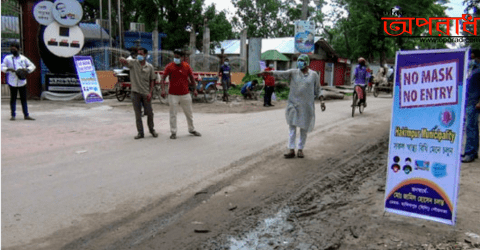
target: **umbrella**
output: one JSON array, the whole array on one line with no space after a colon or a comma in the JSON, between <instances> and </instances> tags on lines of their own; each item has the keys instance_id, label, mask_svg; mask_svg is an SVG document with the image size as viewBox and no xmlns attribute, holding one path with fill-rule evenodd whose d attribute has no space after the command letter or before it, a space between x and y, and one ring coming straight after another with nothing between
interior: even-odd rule
<instances>
[{"instance_id":1,"label":"umbrella","mask_svg":"<svg viewBox=\"0 0 480 250\"><path fill-rule=\"evenodd\" d=\"M290 61L290 59L276 50L269 50L261 54L261 60L266 61L270 60L273 61Z\"/></svg>"}]
</instances>

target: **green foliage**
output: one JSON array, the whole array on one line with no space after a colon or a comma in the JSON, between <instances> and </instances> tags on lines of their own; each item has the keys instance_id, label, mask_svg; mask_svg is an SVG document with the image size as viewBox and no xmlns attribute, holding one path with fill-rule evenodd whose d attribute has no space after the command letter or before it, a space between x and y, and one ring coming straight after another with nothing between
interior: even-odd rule
<instances>
[{"instance_id":1,"label":"green foliage","mask_svg":"<svg viewBox=\"0 0 480 250\"><path fill-rule=\"evenodd\" d=\"M247 73L242 79L242 82L243 84L247 82L252 81L256 79L260 85L263 81L263 78L256 75L251 75Z\"/></svg>"},{"instance_id":2,"label":"green foliage","mask_svg":"<svg viewBox=\"0 0 480 250\"><path fill-rule=\"evenodd\" d=\"M334 0L336 9L329 18L336 20L334 27L325 27L326 36L328 41L340 56L348 58L355 61L359 57L364 57L371 62L375 58L381 58L382 64L386 58L394 57L396 51L400 49L405 50L420 48L424 49L439 48L446 48L445 44L437 43L433 42L429 43L422 42L418 39L411 39L400 36L396 37L389 37L385 32L382 17L393 17L389 14L394 6L399 6L401 11L405 17L444 17L446 8L442 5L448 1L424 0L379 0L375 1L369 0ZM412 27L412 36L428 35L428 26L420 27L414 25ZM342 10L346 10L347 17L341 16ZM432 36L438 36L438 32L434 31ZM435 28L435 23L431 25Z\"/></svg>"},{"instance_id":3,"label":"green foliage","mask_svg":"<svg viewBox=\"0 0 480 250\"><path fill-rule=\"evenodd\" d=\"M237 8L235 15L232 20L233 27L239 30L247 29L247 37L261 37L265 38L274 37L286 37L294 35L294 20L301 20L301 4L297 4L296 0L258 0L254 1L250 0L231 0L233 5ZM322 25L323 16L321 12L315 11L315 9L310 7L309 12L311 13L310 18L317 23L317 27L321 27Z\"/></svg>"},{"instance_id":4,"label":"green foliage","mask_svg":"<svg viewBox=\"0 0 480 250\"><path fill-rule=\"evenodd\" d=\"M130 22L136 22L145 23L146 31L151 33L157 26L159 32L164 33L168 36L162 39L162 49L171 50L188 46L190 39L190 30L195 29L197 37L197 49L202 49L203 30L206 24L210 29L210 41L217 42L233 38L232 26L226 17L225 11L218 12L213 4L206 8L204 0L121 0L122 18L122 23L124 30L128 30ZM91 22L100 17L99 8L99 0L85 0L83 5L84 9L84 20ZM108 18L108 0L100 0L103 4L103 20ZM112 17L118 16L118 10L117 1L112 1ZM115 17L112 20L112 27L114 34L118 27ZM158 20L158 27L156 24Z\"/></svg>"},{"instance_id":5,"label":"green foliage","mask_svg":"<svg viewBox=\"0 0 480 250\"><path fill-rule=\"evenodd\" d=\"M472 18L476 18L480 17L480 0L464 0L462 4L466 6L465 10L465 13L472 13ZM476 40L472 40L474 41L469 41L464 45L474 48L480 49L480 41ZM466 30L469 30L471 33L467 32L463 32L463 35L468 36L472 36L474 35L470 34L473 33L473 25L468 25ZM478 35L478 30L477 32ZM478 25L477 28L478 29Z\"/></svg>"}]
</instances>

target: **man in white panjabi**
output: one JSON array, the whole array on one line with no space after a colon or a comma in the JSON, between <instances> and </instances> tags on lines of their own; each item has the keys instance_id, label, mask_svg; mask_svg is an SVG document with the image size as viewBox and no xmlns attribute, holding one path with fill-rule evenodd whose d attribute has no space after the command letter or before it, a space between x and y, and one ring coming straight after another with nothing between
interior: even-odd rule
<instances>
[{"instance_id":1,"label":"man in white panjabi","mask_svg":"<svg viewBox=\"0 0 480 250\"><path fill-rule=\"evenodd\" d=\"M263 74L276 76L275 77L289 80L289 86L290 90L286 110L286 120L289 127L288 153L284 154L285 158L291 158L295 157L295 147L297 126L300 128L300 136L297 147L298 151L297 155L300 159L304 157L303 151L307 137L307 132L311 132L313 130L315 123L315 109L314 104L315 98L320 97L322 108L324 105L322 91L320 85L320 78L318 73L310 69L309 70L310 60L308 55L303 54L298 57L297 64L297 69L292 69L285 71L273 71L263 72Z\"/></svg>"}]
</instances>

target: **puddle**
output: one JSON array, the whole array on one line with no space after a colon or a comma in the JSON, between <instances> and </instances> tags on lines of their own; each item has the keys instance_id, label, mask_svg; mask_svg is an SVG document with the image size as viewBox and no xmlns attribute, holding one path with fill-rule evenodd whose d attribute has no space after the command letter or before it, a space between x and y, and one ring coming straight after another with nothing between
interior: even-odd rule
<instances>
[{"instance_id":1,"label":"puddle","mask_svg":"<svg viewBox=\"0 0 480 250\"><path fill-rule=\"evenodd\" d=\"M289 209L284 209L276 214L274 217L265 219L253 230L240 237L236 237L230 236L228 249L235 250L241 250L262 249L269 250L278 249L279 246L287 246L295 240L291 237L287 236L286 232L294 230L294 225L286 221L290 212Z\"/></svg>"}]
</instances>

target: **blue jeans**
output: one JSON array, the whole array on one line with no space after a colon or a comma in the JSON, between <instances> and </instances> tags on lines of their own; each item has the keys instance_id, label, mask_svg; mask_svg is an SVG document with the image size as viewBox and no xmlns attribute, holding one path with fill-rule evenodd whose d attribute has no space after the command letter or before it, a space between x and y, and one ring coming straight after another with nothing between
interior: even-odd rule
<instances>
[{"instance_id":1,"label":"blue jeans","mask_svg":"<svg viewBox=\"0 0 480 250\"><path fill-rule=\"evenodd\" d=\"M17 96L17 92L19 92L22 106L22 110L25 118L29 116L27 104L27 94L26 85L25 85L21 87L13 87L9 85L11 96L10 102L11 112L11 116L14 117L16 116L16 108Z\"/></svg>"},{"instance_id":2,"label":"blue jeans","mask_svg":"<svg viewBox=\"0 0 480 250\"><path fill-rule=\"evenodd\" d=\"M475 103L471 104L469 103L466 107L466 141L464 155L468 155L473 156L477 155L479 150L479 123L478 121L480 110L476 109L475 108Z\"/></svg>"}]
</instances>

